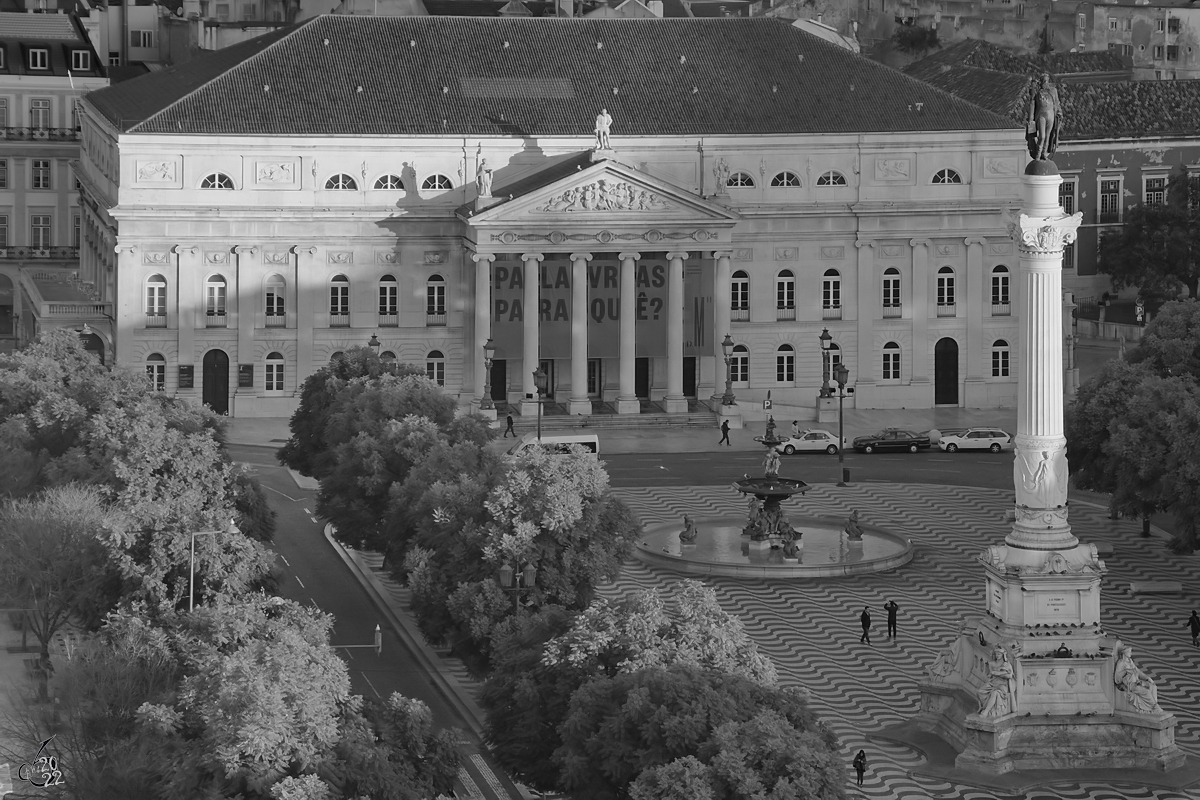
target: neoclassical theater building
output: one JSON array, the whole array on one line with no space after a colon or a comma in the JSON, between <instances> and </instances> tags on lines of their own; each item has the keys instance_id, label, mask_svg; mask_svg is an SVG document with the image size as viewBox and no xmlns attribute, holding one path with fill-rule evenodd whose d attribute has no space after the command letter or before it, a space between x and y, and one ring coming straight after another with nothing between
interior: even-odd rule
<instances>
[{"instance_id":1,"label":"neoclassical theater building","mask_svg":"<svg viewBox=\"0 0 1200 800\"><path fill-rule=\"evenodd\" d=\"M650 406L675 414L725 392L725 336L734 343L728 368L739 403L814 406L825 368L839 360L849 368L858 407L1002 406L1015 400L1015 253L1001 214L1016 205L1025 158L1023 132L998 116L774 19L538 19L322 16L184 64L86 95L80 168L86 236L80 271L112 305L112 323L94 325L116 363L146 368L157 386L237 416L288 416L305 377L349 347L372 344L383 356L422 365L468 408L490 395L520 407L534 392L533 369L543 367L554 399L573 415L605 409L628 415ZM496 350L488 372L483 345L491 338Z\"/></svg>"}]
</instances>

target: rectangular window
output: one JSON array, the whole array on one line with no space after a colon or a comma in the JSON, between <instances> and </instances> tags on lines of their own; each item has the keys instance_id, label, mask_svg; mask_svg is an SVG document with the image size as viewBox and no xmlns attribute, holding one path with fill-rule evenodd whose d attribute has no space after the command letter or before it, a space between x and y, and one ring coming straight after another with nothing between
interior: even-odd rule
<instances>
[{"instance_id":1,"label":"rectangular window","mask_svg":"<svg viewBox=\"0 0 1200 800\"><path fill-rule=\"evenodd\" d=\"M30 127L37 129L46 129L50 127L50 99L34 99L30 101Z\"/></svg>"},{"instance_id":2,"label":"rectangular window","mask_svg":"<svg viewBox=\"0 0 1200 800\"><path fill-rule=\"evenodd\" d=\"M1064 179L1060 185L1058 195L1059 203L1067 215L1074 214L1075 196L1075 188L1076 184L1074 180L1068 180Z\"/></svg>"},{"instance_id":3,"label":"rectangular window","mask_svg":"<svg viewBox=\"0 0 1200 800\"><path fill-rule=\"evenodd\" d=\"M1169 61L1178 61L1178 53L1179 49L1178 46L1172 45L1168 45L1166 48L1166 59Z\"/></svg>"},{"instance_id":4,"label":"rectangular window","mask_svg":"<svg viewBox=\"0 0 1200 800\"><path fill-rule=\"evenodd\" d=\"M1082 30L1086 29L1086 14L1078 14L1077 19L1077 25L1078 29Z\"/></svg>"},{"instance_id":5,"label":"rectangular window","mask_svg":"<svg viewBox=\"0 0 1200 800\"><path fill-rule=\"evenodd\" d=\"M242 20L257 20L258 18L257 6L253 3L244 4L242 11Z\"/></svg>"},{"instance_id":6,"label":"rectangular window","mask_svg":"<svg viewBox=\"0 0 1200 800\"><path fill-rule=\"evenodd\" d=\"M444 360L438 359L432 359L427 361L427 377L436 383L440 386L445 386L445 364Z\"/></svg>"},{"instance_id":7,"label":"rectangular window","mask_svg":"<svg viewBox=\"0 0 1200 800\"><path fill-rule=\"evenodd\" d=\"M147 284L146 301L146 312L147 316L158 317L166 315L167 288L165 283L155 281Z\"/></svg>"},{"instance_id":8,"label":"rectangular window","mask_svg":"<svg viewBox=\"0 0 1200 800\"><path fill-rule=\"evenodd\" d=\"M883 305L886 307L897 307L901 305L900 290L900 278L885 278L883 282Z\"/></svg>"},{"instance_id":9,"label":"rectangular window","mask_svg":"<svg viewBox=\"0 0 1200 800\"><path fill-rule=\"evenodd\" d=\"M31 48L29 51L29 68L32 70L48 70L49 51L44 48Z\"/></svg>"},{"instance_id":10,"label":"rectangular window","mask_svg":"<svg viewBox=\"0 0 1200 800\"><path fill-rule=\"evenodd\" d=\"M822 300L823 308L838 308L841 306L840 299L840 278L826 278L823 280L822 293Z\"/></svg>"},{"instance_id":11,"label":"rectangular window","mask_svg":"<svg viewBox=\"0 0 1200 800\"><path fill-rule=\"evenodd\" d=\"M5 60L5 53L3 48L0 48L0 70L6 67Z\"/></svg>"},{"instance_id":12,"label":"rectangular window","mask_svg":"<svg viewBox=\"0 0 1200 800\"><path fill-rule=\"evenodd\" d=\"M1118 30L1118 20L1114 17L1110 17L1108 20L1108 24L1109 30L1114 31Z\"/></svg>"},{"instance_id":13,"label":"rectangular window","mask_svg":"<svg viewBox=\"0 0 1200 800\"><path fill-rule=\"evenodd\" d=\"M1075 255L1075 243L1065 245L1063 253L1063 270L1072 270L1076 268Z\"/></svg>"},{"instance_id":14,"label":"rectangular window","mask_svg":"<svg viewBox=\"0 0 1200 800\"><path fill-rule=\"evenodd\" d=\"M1153 60L1162 60L1164 55L1164 47L1160 45L1153 46Z\"/></svg>"},{"instance_id":15,"label":"rectangular window","mask_svg":"<svg viewBox=\"0 0 1200 800\"><path fill-rule=\"evenodd\" d=\"M8 164L7 159L0 159L0 189L8 189Z\"/></svg>"},{"instance_id":16,"label":"rectangular window","mask_svg":"<svg viewBox=\"0 0 1200 800\"><path fill-rule=\"evenodd\" d=\"M149 377L154 391L165 391L165 382L166 366L165 362L151 362L146 364L146 372Z\"/></svg>"},{"instance_id":17,"label":"rectangular window","mask_svg":"<svg viewBox=\"0 0 1200 800\"><path fill-rule=\"evenodd\" d=\"M732 382L736 384L748 384L748 355L742 354L740 355L732 355L730 363L730 370Z\"/></svg>"},{"instance_id":18,"label":"rectangular window","mask_svg":"<svg viewBox=\"0 0 1200 800\"><path fill-rule=\"evenodd\" d=\"M1164 204L1166 199L1166 187L1167 181L1166 177L1145 178L1144 202L1147 206Z\"/></svg>"},{"instance_id":19,"label":"rectangular window","mask_svg":"<svg viewBox=\"0 0 1200 800\"><path fill-rule=\"evenodd\" d=\"M427 315L433 316L446 314L445 293L445 285L441 283L432 283L427 285Z\"/></svg>"},{"instance_id":20,"label":"rectangular window","mask_svg":"<svg viewBox=\"0 0 1200 800\"><path fill-rule=\"evenodd\" d=\"M80 248L81 238L81 216L78 214L73 214L72 246L77 250Z\"/></svg>"},{"instance_id":21,"label":"rectangular window","mask_svg":"<svg viewBox=\"0 0 1200 800\"><path fill-rule=\"evenodd\" d=\"M48 250L51 246L51 215L35 215L30 216L31 226L31 247L36 250Z\"/></svg>"},{"instance_id":22,"label":"rectangular window","mask_svg":"<svg viewBox=\"0 0 1200 800\"><path fill-rule=\"evenodd\" d=\"M216 13L218 21L229 21L229 4L225 3L216 3Z\"/></svg>"},{"instance_id":23,"label":"rectangular window","mask_svg":"<svg viewBox=\"0 0 1200 800\"><path fill-rule=\"evenodd\" d=\"M1121 180L1100 180L1100 194L1099 223L1113 223L1121 221Z\"/></svg>"},{"instance_id":24,"label":"rectangular window","mask_svg":"<svg viewBox=\"0 0 1200 800\"><path fill-rule=\"evenodd\" d=\"M992 350L992 377L1009 377L1010 373L1009 366L1009 350L999 348Z\"/></svg>"},{"instance_id":25,"label":"rectangular window","mask_svg":"<svg viewBox=\"0 0 1200 800\"><path fill-rule=\"evenodd\" d=\"M1180 33L1181 27L1181 23L1179 18L1172 17L1168 18L1167 29L1169 33L1174 34Z\"/></svg>"},{"instance_id":26,"label":"rectangular window","mask_svg":"<svg viewBox=\"0 0 1200 800\"><path fill-rule=\"evenodd\" d=\"M0 128L5 128L9 127L8 101L7 98L0 98ZM0 48L0 53L4 52L2 48ZM2 62L2 57L0 57L0 62ZM2 67L3 63L0 63L0 67Z\"/></svg>"},{"instance_id":27,"label":"rectangular window","mask_svg":"<svg viewBox=\"0 0 1200 800\"><path fill-rule=\"evenodd\" d=\"M267 362L265 374L266 375L265 390L269 392L274 391L283 391L284 385L283 376L284 368L284 364L276 362Z\"/></svg>"},{"instance_id":28,"label":"rectangular window","mask_svg":"<svg viewBox=\"0 0 1200 800\"><path fill-rule=\"evenodd\" d=\"M108 58L108 63L110 67L114 67L121 66L121 55L119 51L110 51Z\"/></svg>"},{"instance_id":29,"label":"rectangular window","mask_svg":"<svg viewBox=\"0 0 1200 800\"><path fill-rule=\"evenodd\" d=\"M1131 18L1127 17L1122 20L1123 26L1122 26L1124 31L1131 31Z\"/></svg>"},{"instance_id":30,"label":"rectangular window","mask_svg":"<svg viewBox=\"0 0 1200 800\"><path fill-rule=\"evenodd\" d=\"M955 303L955 294L954 279L953 275L939 275L937 278L937 304L940 306L953 306Z\"/></svg>"},{"instance_id":31,"label":"rectangular window","mask_svg":"<svg viewBox=\"0 0 1200 800\"><path fill-rule=\"evenodd\" d=\"M7 247L9 239L8 234L8 215L0 215L0 247Z\"/></svg>"},{"instance_id":32,"label":"rectangular window","mask_svg":"<svg viewBox=\"0 0 1200 800\"><path fill-rule=\"evenodd\" d=\"M883 380L900 380L900 351L898 350L885 350L883 354Z\"/></svg>"},{"instance_id":33,"label":"rectangular window","mask_svg":"<svg viewBox=\"0 0 1200 800\"><path fill-rule=\"evenodd\" d=\"M266 295L266 316L283 316L285 313L284 296L274 289L268 289Z\"/></svg>"},{"instance_id":34,"label":"rectangular window","mask_svg":"<svg viewBox=\"0 0 1200 800\"><path fill-rule=\"evenodd\" d=\"M330 315L349 315L348 304L349 285L333 285L330 289Z\"/></svg>"},{"instance_id":35,"label":"rectangular window","mask_svg":"<svg viewBox=\"0 0 1200 800\"><path fill-rule=\"evenodd\" d=\"M1158 19L1156 22L1156 33L1163 33L1165 26L1164 20Z\"/></svg>"},{"instance_id":36,"label":"rectangular window","mask_svg":"<svg viewBox=\"0 0 1200 800\"><path fill-rule=\"evenodd\" d=\"M226 310L226 285L223 283L208 283L206 286L206 308L207 316L214 317L224 317Z\"/></svg>"},{"instance_id":37,"label":"rectangular window","mask_svg":"<svg viewBox=\"0 0 1200 800\"><path fill-rule=\"evenodd\" d=\"M991 302L993 306L1006 306L1010 303L1009 296L1009 277L1007 273L993 273L991 283Z\"/></svg>"},{"instance_id":38,"label":"rectangular window","mask_svg":"<svg viewBox=\"0 0 1200 800\"><path fill-rule=\"evenodd\" d=\"M795 284L794 279L785 277L777 280L777 308L782 309L795 309Z\"/></svg>"},{"instance_id":39,"label":"rectangular window","mask_svg":"<svg viewBox=\"0 0 1200 800\"><path fill-rule=\"evenodd\" d=\"M72 68L74 71L85 72L91 70L91 52L84 50L72 50Z\"/></svg>"},{"instance_id":40,"label":"rectangular window","mask_svg":"<svg viewBox=\"0 0 1200 800\"><path fill-rule=\"evenodd\" d=\"M397 286L393 283L379 286L379 314L385 316L398 315L397 292Z\"/></svg>"},{"instance_id":41,"label":"rectangular window","mask_svg":"<svg viewBox=\"0 0 1200 800\"><path fill-rule=\"evenodd\" d=\"M731 283L731 310L737 311L742 310L748 310L749 304L748 293L749 283L748 279L744 279L734 278Z\"/></svg>"},{"instance_id":42,"label":"rectangular window","mask_svg":"<svg viewBox=\"0 0 1200 800\"><path fill-rule=\"evenodd\" d=\"M32 162L32 189L51 189L51 162L47 159L34 159Z\"/></svg>"},{"instance_id":43,"label":"rectangular window","mask_svg":"<svg viewBox=\"0 0 1200 800\"><path fill-rule=\"evenodd\" d=\"M154 30L132 30L130 33L130 46L134 48L150 48L154 47Z\"/></svg>"},{"instance_id":44,"label":"rectangular window","mask_svg":"<svg viewBox=\"0 0 1200 800\"><path fill-rule=\"evenodd\" d=\"M793 383L795 380L795 358L793 353L781 353L777 355L777 375L776 380L780 383Z\"/></svg>"}]
</instances>

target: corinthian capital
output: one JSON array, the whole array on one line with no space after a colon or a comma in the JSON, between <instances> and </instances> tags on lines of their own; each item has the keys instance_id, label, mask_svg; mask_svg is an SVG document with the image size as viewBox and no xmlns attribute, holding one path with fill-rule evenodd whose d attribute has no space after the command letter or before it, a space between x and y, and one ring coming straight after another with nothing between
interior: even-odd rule
<instances>
[{"instance_id":1,"label":"corinthian capital","mask_svg":"<svg viewBox=\"0 0 1200 800\"><path fill-rule=\"evenodd\" d=\"M1034 217L1021 213L1008 212L1005 217L1008 233L1015 240L1022 251L1034 253L1057 253L1076 240L1077 229L1082 219L1082 212L1060 217Z\"/></svg>"}]
</instances>

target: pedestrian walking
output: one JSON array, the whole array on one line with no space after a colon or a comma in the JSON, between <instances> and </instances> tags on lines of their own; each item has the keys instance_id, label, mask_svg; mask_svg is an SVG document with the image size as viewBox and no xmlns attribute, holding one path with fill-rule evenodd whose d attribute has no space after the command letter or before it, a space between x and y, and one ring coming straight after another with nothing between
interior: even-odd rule
<instances>
[{"instance_id":1,"label":"pedestrian walking","mask_svg":"<svg viewBox=\"0 0 1200 800\"><path fill-rule=\"evenodd\" d=\"M791 427L791 434L793 438L799 438L802 432L798 420L793 420Z\"/></svg>"},{"instance_id":2,"label":"pedestrian walking","mask_svg":"<svg viewBox=\"0 0 1200 800\"><path fill-rule=\"evenodd\" d=\"M887 639L894 639L897 631L897 618L898 606L894 600L889 600L884 607L887 613Z\"/></svg>"},{"instance_id":3,"label":"pedestrian walking","mask_svg":"<svg viewBox=\"0 0 1200 800\"><path fill-rule=\"evenodd\" d=\"M1192 639L1193 647L1200 647L1200 616L1198 616L1197 611L1194 609L1187 623L1190 628Z\"/></svg>"},{"instance_id":4,"label":"pedestrian walking","mask_svg":"<svg viewBox=\"0 0 1200 800\"><path fill-rule=\"evenodd\" d=\"M722 422L721 429L722 437L718 444L724 443L731 447L731 444L729 437L730 425L727 419Z\"/></svg>"},{"instance_id":5,"label":"pedestrian walking","mask_svg":"<svg viewBox=\"0 0 1200 800\"><path fill-rule=\"evenodd\" d=\"M869 612L869 608L865 607L860 617L863 632L860 638L860 643L864 643L871 644L870 637L870 630L872 618Z\"/></svg>"},{"instance_id":6,"label":"pedestrian walking","mask_svg":"<svg viewBox=\"0 0 1200 800\"><path fill-rule=\"evenodd\" d=\"M852 764L857 776L857 786L863 786L864 774L866 770L866 759L865 750L860 750L853 759Z\"/></svg>"},{"instance_id":7,"label":"pedestrian walking","mask_svg":"<svg viewBox=\"0 0 1200 800\"><path fill-rule=\"evenodd\" d=\"M515 433L513 416L509 413L506 418L507 426L503 438L507 438L510 432L514 438L517 438Z\"/></svg>"}]
</instances>

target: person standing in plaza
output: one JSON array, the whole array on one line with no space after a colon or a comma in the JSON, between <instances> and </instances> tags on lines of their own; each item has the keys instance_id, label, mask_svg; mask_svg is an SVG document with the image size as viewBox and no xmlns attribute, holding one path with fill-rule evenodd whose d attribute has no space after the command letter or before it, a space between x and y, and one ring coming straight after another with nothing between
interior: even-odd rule
<instances>
[{"instance_id":1,"label":"person standing in plaza","mask_svg":"<svg viewBox=\"0 0 1200 800\"><path fill-rule=\"evenodd\" d=\"M866 759L865 750L860 750L853 759L852 764L857 776L857 785L862 787L866 766Z\"/></svg>"},{"instance_id":2,"label":"person standing in plaza","mask_svg":"<svg viewBox=\"0 0 1200 800\"><path fill-rule=\"evenodd\" d=\"M506 420L507 426L503 438L507 438L510 432L514 438L517 438L515 432L513 415L512 417L511 413L507 415Z\"/></svg>"},{"instance_id":3,"label":"person standing in plaza","mask_svg":"<svg viewBox=\"0 0 1200 800\"><path fill-rule=\"evenodd\" d=\"M723 443L732 446L729 438L730 425L727 419L722 422L721 427L722 437L718 444L722 444Z\"/></svg>"},{"instance_id":4,"label":"person standing in plaza","mask_svg":"<svg viewBox=\"0 0 1200 800\"><path fill-rule=\"evenodd\" d=\"M897 631L897 620L898 606L894 600L890 600L885 604L884 608L887 613L887 639L894 639Z\"/></svg>"},{"instance_id":5,"label":"person standing in plaza","mask_svg":"<svg viewBox=\"0 0 1200 800\"><path fill-rule=\"evenodd\" d=\"M1193 646L1200 647L1200 617L1195 609L1186 623L1190 628Z\"/></svg>"},{"instance_id":6,"label":"person standing in plaza","mask_svg":"<svg viewBox=\"0 0 1200 800\"><path fill-rule=\"evenodd\" d=\"M793 438L799 438L802 432L798 420L794 420L791 426L791 434Z\"/></svg>"},{"instance_id":7,"label":"person standing in plaza","mask_svg":"<svg viewBox=\"0 0 1200 800\"><path fill-rule=\"evenodd\" d=\"M870 637L870 630L872 619L868 608L865 607L860 617L862 628L862 635L860 638L860 643L864 643L871 644Z\"/></svg>"}]
</instances>

